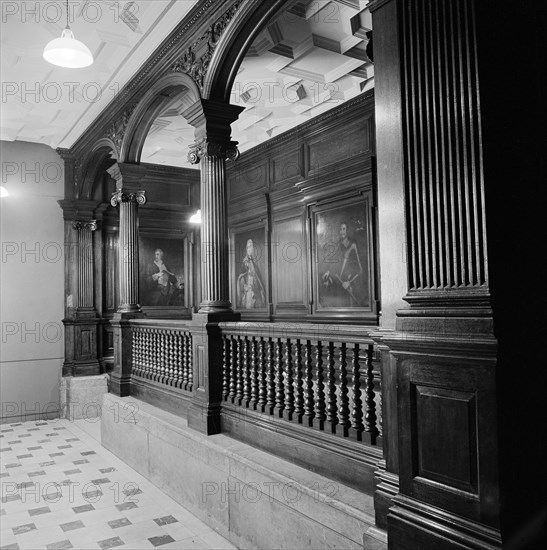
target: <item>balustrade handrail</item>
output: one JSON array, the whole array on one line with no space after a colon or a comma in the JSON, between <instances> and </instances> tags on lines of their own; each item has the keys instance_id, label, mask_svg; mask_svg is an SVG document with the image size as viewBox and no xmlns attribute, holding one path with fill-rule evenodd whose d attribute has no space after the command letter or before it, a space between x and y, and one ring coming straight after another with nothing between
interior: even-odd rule
<instances>
[{"instance_id":1,"label":"balustrade handrail","mask_svg":"<svg viewBox=\"0 0 547 550\"><path fill-rule=\"evenodd\" d=\"M143 327L150 328L158 328L171 330L184 331L190 331L190 327L187 320L168 319L148 318L140 318L138 319L132 319L128 321L131 326L137 328Z\"/></svg>"},{"instance_id":2,"label":"balustrade handrail","mask_svg":"<svg viewBox=\"0 0 547 550\"><path fill-rule=\"evenodd\" d=\"M220 322L219 327L225 336L250 336L306 340L314 341L323 341L351 343L362 345L375 344L371 334L377 331L377 327L367 327L360 325L339 325L287 322Z\"/></svg>"}]
</instances>

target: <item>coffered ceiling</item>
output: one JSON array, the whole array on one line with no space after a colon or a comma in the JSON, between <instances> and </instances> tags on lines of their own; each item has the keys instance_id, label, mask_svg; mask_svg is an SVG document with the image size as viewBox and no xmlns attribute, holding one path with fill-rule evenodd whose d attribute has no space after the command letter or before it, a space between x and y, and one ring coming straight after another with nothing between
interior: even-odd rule
<instances>
[{"instance_id":1,"label":"coffered ceiling","mask_svg":"<svg viewBox=\"0 0 547 550\"><path fill-rule=\"evenodd\" d=\"M240 150L245 151L330 109L373 87L374 83L374 70L366 52L368 41L366 33L372 29L368 0L300 0L259 34L242 63L233 87L230 102L246 108L232 127L232 138L238 141ZM185 109L184 98L178 98L153 124L143 150L142 161L147 162L189 167L186 158L188 147L194 139L193 130L180 115Z\"/></svg>"},{"instance_id":2,"label":"coffered ceiling","mask_svg":"<svg viewBox=\"0 0 547 550\"><path fill-rule=\"evenodd\" d=\"M1 35L2 85L1 139L44 143L54 147L70 147L143 64L151 53L199 0L69 0L71 27L76 37L90 47L95 59L94 65L85 69L62 69L49 64L42 57L43 48L51 39L59 37L66 21L65 0L42 2L0 0L2 7ZM343 103L374 85L373 66L366 53L371 22L368 0L299 0L259 34L242 63L232 90L230 102L246 108L233 125L233 136L242 152ZM187 96L178 96L153 123L142 152L141 162L190 167L186 158L189 145L194 141L194 131L180 114L189 106Z\"/></svg>"},{"instance_id":3,"label":"coffered ceiling","mask_svg":"<svg viewBox=\"0 0 547 550\"><path fill-rule=\"evenodd\" d=\"M113 101L126 82L134 75L154 50L199 0L69 0L69 21L76 38L88 46L96 60L90 67L82 69L66 69L53 66L42 58L44 46L51 40L59 37L66 24L66 0L33 1L27 0L0 0L1 14L1 65L2 97L0 127L0 139L11 141L18 140L42 143L55 147L70 147L108 104Z\"/></svg>"}]
</instances>

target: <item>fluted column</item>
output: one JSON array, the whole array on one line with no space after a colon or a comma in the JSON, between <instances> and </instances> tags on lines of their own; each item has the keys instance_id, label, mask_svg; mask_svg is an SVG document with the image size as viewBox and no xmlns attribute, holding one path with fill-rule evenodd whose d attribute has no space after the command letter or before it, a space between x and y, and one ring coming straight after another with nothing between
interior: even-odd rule
<instances>
[{"instance_id":1,"label":"fluted column","mask_svg":"<svg viewBox=\"0 0 547 550\"><path fill-rule=\"evenodd\" d=\"M232 309L229 296L227 200L226 175L225 163L226 159L236 160L239 156L235 142L229 142L225 144L205 140L194 146L189 154L189 161L195 164L199 162L201 167L201 202L202 224L201 232L202 246L202 300L199 313L231 313Z\"/></svg>"},{"instance_id":2,"label":"fluted column","mask_svg":"<svg viewBox=\"0 0 547 550\"><path fill-rule=\"evenodd\" d=\"M111 202L112 206L120 205L119 221L120 225L119 246L119 293L120 299L118 313L127 313L140 312L141 308L138 302L139 290L138 271L139 267L138 242L138 206L146 203L145 191L129 192L119 189L112 196Z\"/></svg>"},{"instance_id":3,"label":"fluted column","mask_svg":"<svg viewBox=\"0 0 547 550\"><path fill-rule=\"evenodd\" d=\"M94 304L93 301L93 292L94 288L93 277L94 258L93 249L93 233L97 228L97 224L96 220L83 221L77 220L72 223L72 227L77 231L78 237L78 246L77 250L78 254L77 260L78 270L77 301L76 305L78 310L85 309L92 309Z\"/></svg>"}]
</instances>

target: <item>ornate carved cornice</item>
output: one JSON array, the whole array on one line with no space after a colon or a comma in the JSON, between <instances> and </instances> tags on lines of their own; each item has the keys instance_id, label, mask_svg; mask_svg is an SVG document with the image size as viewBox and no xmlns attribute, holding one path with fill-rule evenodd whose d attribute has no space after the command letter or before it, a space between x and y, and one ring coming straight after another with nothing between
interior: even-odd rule
<instances>
[{"instance_id":1,"label":"ornate carved cornice","mask_svg":"<svg viewBox=\"0 0 547 550\"><path fill-rule=\"evenodd\" d=\"M111 205L115 206L120 203L133 202L139 205L144 205L147 201L145 194L145 191L127 192L122 191L124 190L118 190L112 194L111 201Z\"/></svg>"},{"instance_id":2,"label":"ornate carved cornice","mask_svg":"<svg viewBox=\"0 0 547 550\"><path fill-rule=\"evenodd\" d=\"M91 231L95 231L97 228L97 221L95 220L90 220L84 221L80 220L76 220L72 222L72 227L77 230L87 229Z\"/></svg>"},{"instance_id":3,"label":"ornate carved cornice","mask_svg":"<svg viewBox=\"0 0 547 550\"><path fill-rule=\"evenodd\" d=\"M118 153L119 155L121 151L121 147L127 126L130 118L139 103L135 103L125 109L118 119L111 124L106 133L107 137L115 144Z\"/></svg>"},{"instance_id":4,"label":"ornate carved cornice","mask_svg":"<svg viewBox=\"0 0 547 550\"><path fill-rule=\"evenodd\" d=\"M224 13L221 18L211 25L204 34L189 47L185 51L170 68L171 71L178 72L183 72L189 75L203 92L204 79L207 72L212 56L222 34L243 2L239 0Z\"/></svg>"},{"instance_id":5,"label":"ornate carved cornice","mask_svg":"<svg viewBox=\"0 0 547 550\"><path fill-rule=\"evenodd\" d=\"M82 173L82 159L74 154L74 153L71 149L63 148L57 148L56 151L63 160L65 165L65 179L72 177L75 189L78 190L81 179Z\"/></svg>"},{"instance_id":6,"label":"ornate carved cornice","mask_svg":"<svg viewBox=\"0 0 547 550\"><path fill-rule=\"evenodd\" d=\"M226 159L235 161L239 158L240 153L237 147L238 142L232 141L225 143L214 142L205 139L190 146L190 151L188 154L188 159L191 164L196 164L200 162L201 158L205 156Z\"/></svg>"}]
</instances>

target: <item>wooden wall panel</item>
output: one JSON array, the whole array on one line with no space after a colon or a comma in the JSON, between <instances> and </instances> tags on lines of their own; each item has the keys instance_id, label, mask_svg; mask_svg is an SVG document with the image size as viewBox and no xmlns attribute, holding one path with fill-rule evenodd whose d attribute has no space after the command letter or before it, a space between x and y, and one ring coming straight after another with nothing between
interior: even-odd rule
<instances>
[{"instance_id":1,"label":"wooden wall panel","mask_svg":"<svg viewBox=\"0 0 547 550\"><path fill-rule=\"evenodd\" d=\"M278 313L282 310L292 310L296 313L307 313L308 307L307 266L306 253L307 249L304 216L301 214L295 217L274 221L272 240L273 261L275 266L274 279L274 302L275 312Z\"/></svg>"}]
</instances>

